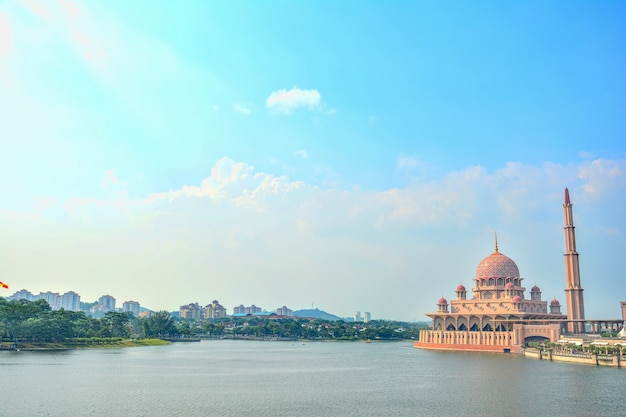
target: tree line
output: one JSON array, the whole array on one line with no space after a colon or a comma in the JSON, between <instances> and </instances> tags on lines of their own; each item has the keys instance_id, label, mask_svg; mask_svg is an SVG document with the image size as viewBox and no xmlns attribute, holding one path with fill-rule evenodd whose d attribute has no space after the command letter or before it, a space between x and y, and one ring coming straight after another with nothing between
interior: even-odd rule
<instances>
[{"instance_id":1,"label":"tree line","mask_svg":"<svg viewBox=\"0 0 626 417\"><path fill-rule=\"evenodd\" d=\"M179 331L182 336L224 336L258 338L280 338L318 340L342 340L346 341L367 340L393 340L418 339L420 330L428 328L426 323L411 323L395 321L374 320L366 323L360 322L348 322L340 320L327 320L292 317L278 318L252 317L230 317L206 321L182 320L179 324Z\"/></svg>"},{"instance_id":2,"label":"tree line","mask_svg":"<svg viewBox=\"0 0 626 417\"><path fill-rule=\"evenodd\" d=\"M422 324L378 320L365 323L298 318L227 317L225 318L199 321L174 318L168 311L160 311L143 318L135 317L132 313L108 312L101 318L93 318L82 311L52 310L46 300L7 300L0 297L0 342L10 342L16 346L20 343L61 343L80 338L169 338L184 337L223 336L264 338L268 337L318 340L323 339L346 340L385 340L418 339L419 330L428 327Z\"/></svg>"},{"instance_id":3,"label":"tree line","mask_svg":"<svg viewBox=\"0 0 626 417\"><path fill-rule=\"evenodd\" d=\"M71 339L82 338L136 338L169 337L178 334L177 325L168 312L162 311L153 314L145 319L138 319L132 313L108 312L100 319L94 318L82 311L52 310L45 300L30 301L26 300L7 300L0 297L0 341L12 342L16 346L20 343L61 343Z\"/></svg>"}]
</instances>

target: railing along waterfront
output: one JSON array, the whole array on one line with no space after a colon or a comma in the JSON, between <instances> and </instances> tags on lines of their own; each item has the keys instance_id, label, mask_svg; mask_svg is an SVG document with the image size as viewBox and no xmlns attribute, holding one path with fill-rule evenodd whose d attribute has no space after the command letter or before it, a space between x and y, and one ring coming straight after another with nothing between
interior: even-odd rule
<instances>
[{"instance_id":1,"label":"railing along waterfront","mask_svg":"<svg viewBox=\"0 0 626 417\"><path fill-rule=\"evenodd\" d=\"M561 351L545 350L540 350L533 348L524 348L522 351L522 355L526 357L558 362L564 362L600 366L605 366L622 368L622 355L616 354L611 355L592 353L574 353Z\"/></svg>"}]
</instances>

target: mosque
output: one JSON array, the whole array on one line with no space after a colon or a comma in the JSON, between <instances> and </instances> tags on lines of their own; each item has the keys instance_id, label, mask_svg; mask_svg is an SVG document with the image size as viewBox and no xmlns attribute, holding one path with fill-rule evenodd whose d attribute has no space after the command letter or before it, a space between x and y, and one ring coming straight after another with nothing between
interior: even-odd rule
<instances>
[{"instance_id":1,"label":"mosque","mask_svg":"<svg viewBox=\"0 0 626 417\"><path fill-rule=\"evenodd\" d=\"M476 270L471 298L468 298L466 288L460 284L456 289L456 298L449 301L442 297L437 301L437 312L425 314L432 319L432 330L421 330L419 340L413 346L427 349L508 352L520 353L523 347L530 342L547 340L555 342L562 338L562 334L585 333L583 290L580 284L579 263L575 240L572 210L568 189L566 187L564 204L565 220L565 233L566 299L567 315L563 314L559 300L543 301L540 288L536 285L531 288L529 299L525 297L525 291L518 267L514 261L500 252L496 236L495 251L481 261Z\"/></svg>"}]
</instances>

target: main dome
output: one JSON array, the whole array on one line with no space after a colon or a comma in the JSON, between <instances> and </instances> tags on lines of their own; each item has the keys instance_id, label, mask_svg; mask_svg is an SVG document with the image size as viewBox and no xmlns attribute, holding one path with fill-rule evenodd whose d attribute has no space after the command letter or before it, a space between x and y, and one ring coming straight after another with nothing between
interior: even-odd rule
<instances>
[{"instance_id":1,"label":"main dome","mask_svg":"<svg viewBox=\"0 0 626 417\"><path fill-rule=\"evenodd\" d=\"M518 267L513 260L497 251L482 260L479 264L476 270L476 278L519 278L520 276Z\"/></svg>"}]
</instances>

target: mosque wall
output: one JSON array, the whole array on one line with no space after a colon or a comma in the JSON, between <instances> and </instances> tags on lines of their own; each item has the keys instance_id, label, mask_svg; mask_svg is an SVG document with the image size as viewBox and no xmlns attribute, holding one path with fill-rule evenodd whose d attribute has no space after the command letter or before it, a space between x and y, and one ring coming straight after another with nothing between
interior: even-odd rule
<instances>
[{"instance_id":1,"label":"mosque wall","mask_svg":"<svg viewBox=\"0 0 626 417\"><path fill-rule=\"evenodd\" d=\"M502 352L505 348L510 349L519 344L514 331L501 331L497 332L491 331L487 332L479 331L443 331L421 330L419 341L414 343L414 347L437 349L466 350L495 351Z\"/></svg>"}]
</instances>

